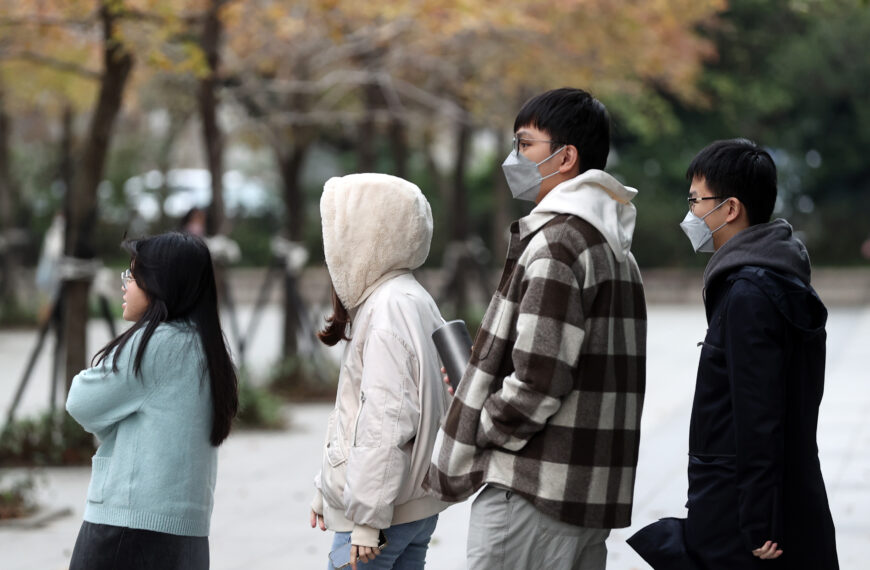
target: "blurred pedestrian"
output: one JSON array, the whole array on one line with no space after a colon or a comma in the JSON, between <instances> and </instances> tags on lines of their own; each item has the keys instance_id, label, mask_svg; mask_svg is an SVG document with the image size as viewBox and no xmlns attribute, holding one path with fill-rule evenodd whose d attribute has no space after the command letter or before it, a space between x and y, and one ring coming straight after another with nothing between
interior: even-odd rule
<instances>
[{"instance_id":1,"label":"blurred pedestrian","mask_svg":"<svg viewBox=\"0 0 870 570\"><path fill-rule=\"evenodd\" d=\"M179 231L201 237L205 237L207 224L207 214L204 209L197 207L192 207L181 219L179 223Z\"/></svg>"},{"instance_id":2,"label":"blurred pedestrian","mask_svg":"<svg viewBox=\"0 0 870 570\"><path fill-rule=\"evenodd\" d=\"M610 148L610 121L605 107L583 90L566 88L549 91L527 101L514 122L514 148L502 165L513 197L537 204L529 215L513 223L508 254L500 284L487 309L466 370L439 436L427 483L442 500L463 500L483 486L472 506L466 558L470 569L602 569L606 563L606 539L612 529L630 525L645 379L646 309L640 273L630 250L636 215L632 200L637 193L603 171Z\"/></svg>"},{"instance_id":3,"label":"blurred pedestrian","mask_svg":"<svg viewBox=\"0 0 870 570\"><path fill-rule=\"evenodd\" d=\"M448 505L429 495L422 486L439 425L450 399L441 381L439 358L430 334L444 322L435 303L410 272L424 263L429 251L433 227L430 206L419 188L406 180L383 174L355 174L327 180L320 203L325 257L333 287L333 313L318 336L328 346L346 340L334 409L329 418L321 470L315 479L316 491L310 514L310 526L336 531L329 568L342 564L337 558L343 550L354 568L422 568L439 513Z\"/></svg>"},{"instance_id":4,"label":"blurred pedestrian","mask_svg":"<svg viewBox=\"0 0 870 570\"><path fill-rule=\"evenodd\" d=\"M122 243L131 256L130 268L122 274L123 318L135 324L96 353L94 366L74 376L66 405L70 414L88 431L99 437L100 445L94 458L83 523L73 552L70 570L148 569L161 570L197 570L209 568L208 538L217 470L217 447L226 439L238 407L237 378L221 330L212 262L208 249L198 237L179 233L171 233Z\"/></svg>"}]
</instances>

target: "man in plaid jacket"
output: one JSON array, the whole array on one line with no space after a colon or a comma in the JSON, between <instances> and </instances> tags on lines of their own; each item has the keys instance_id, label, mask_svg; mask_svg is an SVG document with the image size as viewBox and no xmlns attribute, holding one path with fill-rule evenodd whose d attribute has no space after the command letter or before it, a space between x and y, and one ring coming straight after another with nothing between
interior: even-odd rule
<instances>
[{"instance_id":1,"label":"man in plaid jacket","mask_svg":"<svg viewBox=\"0 0 870 570\"><path fill-rule=\"evenodd\" d=\"M557 89L532 98L522 108L515 122L514 149L502 165L513 196L537 203L529 215L512 224L509 251L498 289L491 301L474 343L472 355L437 439L427 483L433 494L447 501L463 501L484 485L472 506L467 549L469 569L605 568L605 540L611 529L630 525L645 379L646 308L640 274L630 248L637 210L630 202L637 193L603 171L609 149L609 118L603 105L581 89Z\"/></svg>"}]
</instances>

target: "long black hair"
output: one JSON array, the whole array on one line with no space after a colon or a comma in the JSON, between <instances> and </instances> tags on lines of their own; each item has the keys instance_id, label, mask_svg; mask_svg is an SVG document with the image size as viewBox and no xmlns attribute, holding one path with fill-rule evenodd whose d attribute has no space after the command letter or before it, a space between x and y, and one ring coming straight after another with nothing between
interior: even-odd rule
<instances>
[{"instance_id":1,"label":"long black hair","mask_svg":"<svg viewBox=\"0 0 870 570\"><path fill-rule=\"evenodd\" d=\"M218 310L217 289L211 256L205 243L198 237L187 234L173 232L150 237L124 241L121 247L130 253L133 279L148 298L148 305L143 314L131 328L110 342L95 355L93 361L100 364L114 352L112 367L115 372L121 350L139 329L144 329L134 361L134 373L140 375L142 359L151 336L160 323L176 321L189 322L195 327L205 353L207 370L210 380L213 411L213 421L210 439L213 446L219 446L229 434L232 422L238 410L238 379L221 328Z\"/></svg>"}]
</instances>

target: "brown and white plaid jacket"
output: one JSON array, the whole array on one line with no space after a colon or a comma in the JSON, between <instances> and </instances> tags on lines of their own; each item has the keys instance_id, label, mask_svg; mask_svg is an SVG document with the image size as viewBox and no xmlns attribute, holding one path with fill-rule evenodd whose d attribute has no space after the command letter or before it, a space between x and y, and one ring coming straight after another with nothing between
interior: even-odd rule
<instances>
[{"instance_id":1,"label":"brown and white plaid jacket","mask_svg":"<svg viewBox=\"0 0 870 570\"><path fill-rule=\"evenodd\" d=\"M426 484L437 497L449 501L464 500L487 482L508 488L528 499L540 510L570 524L594 528L629 527L637 460L645 379L646 307L639 270L629 250L635 211L624 195L628 190L602 171L593 171L592 183L580 179L581 199L591 196L610 210L631 207L630 213L620 210L602 222L594 212L581 218L577 215L540 212L549 196L528 216L512 224L508 256L500 283L476 336L472 356L438 437ZM618 218L630 217L624 250L616 251L597 227L611 227Z\"/></svg>"}]
</instances>

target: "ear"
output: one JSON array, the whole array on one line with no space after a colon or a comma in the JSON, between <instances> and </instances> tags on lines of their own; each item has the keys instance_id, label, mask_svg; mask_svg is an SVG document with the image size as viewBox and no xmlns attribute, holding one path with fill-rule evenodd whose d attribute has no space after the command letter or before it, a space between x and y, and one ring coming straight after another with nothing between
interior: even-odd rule
<instances>
[{"instance_id":1,"label":"ear","mask_svg":"<svg viewBox=\"0 0 870 570\"><path fill-rule=\"evenodd\" d=\"M736 197L729 197L727 206L725 206L726 212L726 222L733 222L747 216L744 205Z\"/></svg>"},{"instance_id":2,"label":"ear","mask_svg":"<svg viewBox=\"0 0 870 570\"><path fill-rule=\"evenodd\" d=\"M567 145L563 151L559 169L560 173L572 176L579 172L580 165L579 164L579 153L577 149L574 145Z\"/></svg>"}]
</instances>

